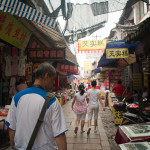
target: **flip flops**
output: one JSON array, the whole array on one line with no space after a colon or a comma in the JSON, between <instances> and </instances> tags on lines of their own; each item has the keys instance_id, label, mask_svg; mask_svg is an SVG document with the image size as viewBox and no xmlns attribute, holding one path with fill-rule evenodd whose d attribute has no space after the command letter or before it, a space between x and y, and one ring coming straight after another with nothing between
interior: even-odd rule
<instances>
[{"instance_id":1,"label":"flip flops","mask_svg":"<svg viewBox=\"0 0 150 150\"><path fill-rule=\"evenodd\" d=\"M89 128L87 132L87 135L89 135L91 130L91 128Z\"/></svg>"},{"instance_id":2,"label":"flip flops","mask_svg":"<svg viewBox=\"0 0 150 150\"><path fill-rule=\"evenodd\" d=\"M78 128L79 127L75 127L74 133L77 134Z\"/></svg>"}]
</instances>

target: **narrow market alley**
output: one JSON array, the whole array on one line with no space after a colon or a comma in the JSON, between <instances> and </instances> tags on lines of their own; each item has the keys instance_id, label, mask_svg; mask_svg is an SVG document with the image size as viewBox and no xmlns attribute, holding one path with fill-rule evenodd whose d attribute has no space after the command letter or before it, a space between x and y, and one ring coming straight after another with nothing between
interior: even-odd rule
<instances>
[{"instance_id":1,"label":"narrow market alley","mask_svg":"<svg viewBox=\"0 0 150 150\"><path fill-rule=\"evenodd\" d=\"M106 131L108 128L105 129L105 121L106 123L107 121L106 126L108 126L110 120L111 123L112 114L111 111L106 108L105 112L103 112L101 107L100 107L98 123L98 129L97 133L94 133L93 127L93 121L92 124L92 128L91 132L89 136L87 136L87 132L86 134L88 128L87 125L87 115L86 117L85 128L84 126L85 131L82 135L80 132L80 126L77 135L75 135L74 130L76 117L74 113L71 108L72 101L70 99L64 106L63 104L63 109L65 116L68 128L68 132L66 133L67 139L68 150L119 150L119 148L113 139L109 140L107 133L112 137L112 134L115 133L115 132L117 128L115 125L111 126L109 130L107 130L111 132L109 133ZM105 113L107 113L107 118L105 114ZM104 126L103 123L103 118L104 120Z\"/></svg>"}]
</instances>

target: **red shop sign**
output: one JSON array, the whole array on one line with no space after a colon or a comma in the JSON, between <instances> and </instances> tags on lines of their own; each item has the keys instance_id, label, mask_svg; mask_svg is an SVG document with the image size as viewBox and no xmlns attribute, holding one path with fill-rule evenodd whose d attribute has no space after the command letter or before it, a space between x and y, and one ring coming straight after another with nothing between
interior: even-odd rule
<instances>
[{"instance_id":1,"label":"red shop sign","mask_svg":"<svg viewBox=\"0 0 150 150\"><path fill-rule=\"evenodd\" d=\"M44 60L42 59L47 60L54 60L56 59L63 60L65 56L65 50L63 49L52 49L38 48L40 49L36 48L29 48L28 51L28 58L34 60L32 59Z\"/></svg>"},{"instance_id":2,"label":"red shop sign","mask_svg":"<svg viewBox=\"0 0 150 150\"><path fill-rule=\"evenodd\" d=\"M62 72L67 72L74 73L78 73L78 66L76 65L70 65L62 64L58 64L58 66L57 66L59 71Z\"/></svg>"}]
</instances>

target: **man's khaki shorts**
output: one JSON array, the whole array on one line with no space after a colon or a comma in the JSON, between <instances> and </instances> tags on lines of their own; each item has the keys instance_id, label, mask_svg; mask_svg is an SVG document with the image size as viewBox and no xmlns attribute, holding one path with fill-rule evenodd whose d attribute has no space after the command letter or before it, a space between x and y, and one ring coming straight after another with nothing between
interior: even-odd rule
<instances>
[{"instance_id":1,"label":"man's khaki shorts","mask_svg":"<svg viewBox=\"0 0 150 150\"><path fill-rule=\"evenodd\" d=\"M88 120L92 120L93 112L94 114L94 120L97 120L98 119L99 105L92 105L88 106Z\"/></svg>"}]
</instances>

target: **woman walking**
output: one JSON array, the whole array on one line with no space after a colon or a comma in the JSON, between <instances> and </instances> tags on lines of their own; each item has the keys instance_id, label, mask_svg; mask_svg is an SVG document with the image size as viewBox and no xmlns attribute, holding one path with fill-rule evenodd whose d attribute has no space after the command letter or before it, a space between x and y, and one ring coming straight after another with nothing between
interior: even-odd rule
<instances>
[{"instance_id":1,"label":"woman walking","mask_svg":"<svg viewBox=\"0 0 150 150\"><path fill-rule=\"evenodd\" d=\"M99 103L100 101L101 106L102 104L103 111L105 111L105 107L100 97L100 90L96 89L96 84L97 84L95 80L91 82L91 84L92 88L87 91L87 95L88 111L88 129L87 133L89 136L91 129L91 122L93 114L94 112L94 131L96 134L97 130L97 123L98 117L99 107ZM98 99L99 101L98 103Z\"/></svg>"},{"instance_id":2,"label":"woman walking","mask_svg":"<svg viewBox=\"0 0 150 150\"><path fill-rule=\"evenodd\" d=\"M79 133L84 133L85 131L83 130L85 122L85 119L87 111L87 104L86 100L87 96L84 90L84 86L83 85L79 85L78 89L79 91L79 92L75 94L72 104L72 108L75 113L77 117L76 122L76 126L74 132L76 135L77 133L80 121L81 119L81 132Z\"/></svg>"}]
</instances>

